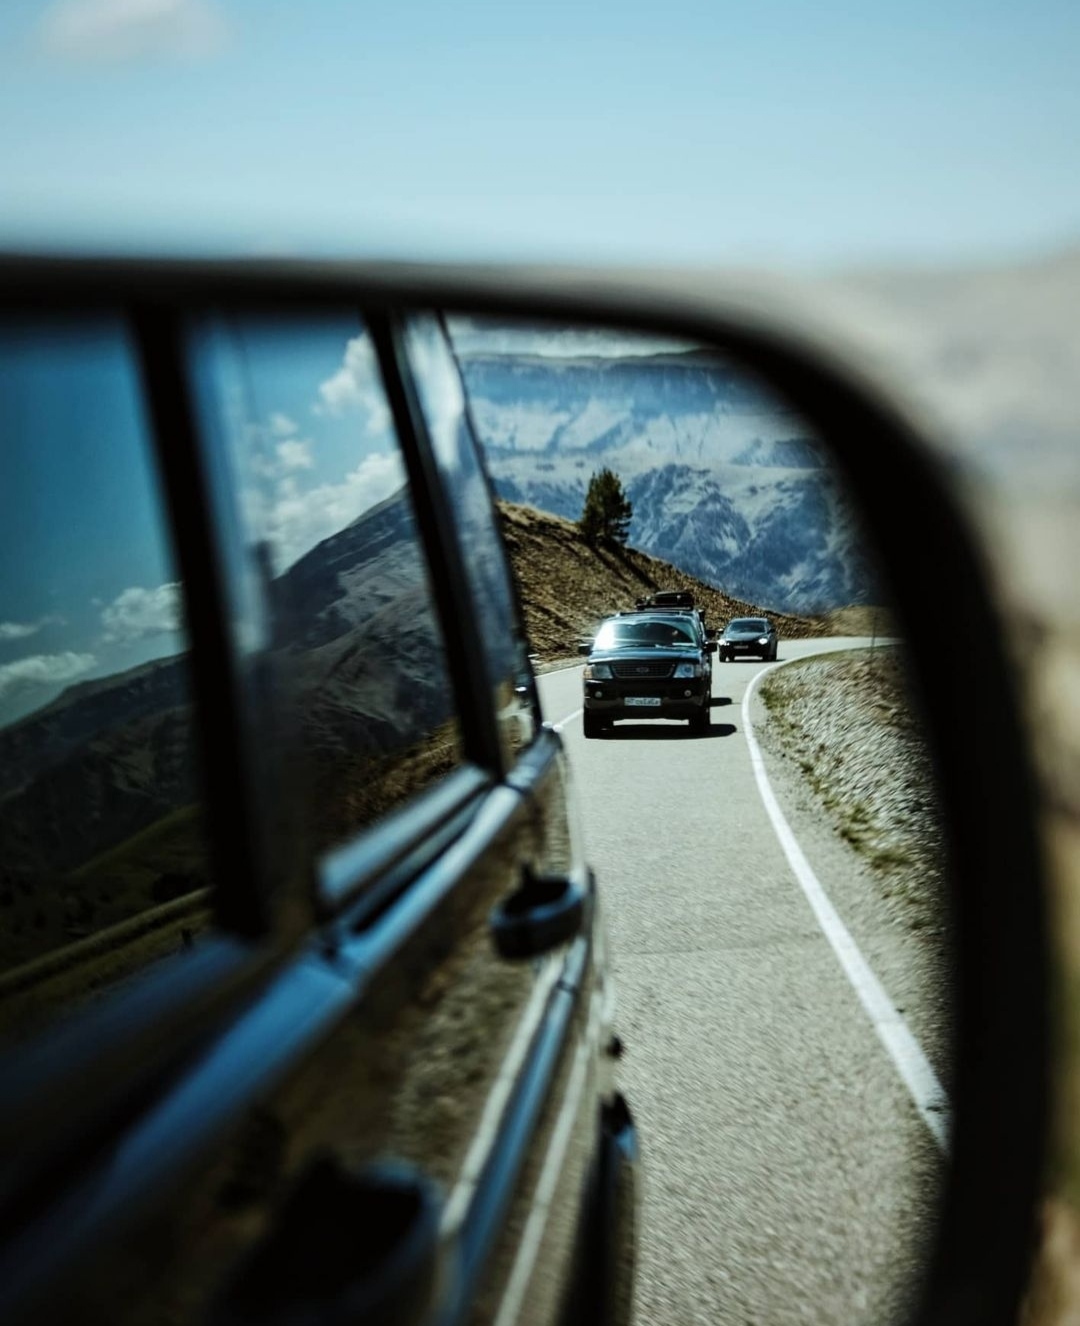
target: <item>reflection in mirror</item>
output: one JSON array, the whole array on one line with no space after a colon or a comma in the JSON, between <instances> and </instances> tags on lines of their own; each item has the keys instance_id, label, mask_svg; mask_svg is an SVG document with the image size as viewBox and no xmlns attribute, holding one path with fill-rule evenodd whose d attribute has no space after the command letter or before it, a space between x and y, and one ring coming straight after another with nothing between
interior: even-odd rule
<instances>
[{"instance_id":1,"label":"reflection in mirror","mask_svg":"<svg viewBox=\"0 0 1080 1326\"><path fill-rule=\"evenodd\" d=\"M460 737L443 637L402 455L370 336L355 312L311 317L221 317L198 324L192 336L205 428L212 437L219 426L239 497L241 537L270 605L269 674L276 729L284 737L299 869L310 867L310 853L338 847L461 763Z\"/></svg>"},{"instance_id":2,"label":"reflection in mirror","mask_svg":"<svg viewBox=\"0 0 1080 1326\"><path fill-rule=\"evenodd\" d=\"M0 1032L21 1035L40 1018L74 1006L166 955L190 949L209 919L207 864L201 832L185 632L179 587L157 483L132 349L118 318L11 319L0 327L0 416L6 429L0 455Z\"/></svg>"},{"instance_id":3,"label":"reflection in mirror","mask_svg":"<svg viewBox=\"0 0 1080 1326\"><path fill-rule=\"evenodd\" d=\"M608 919L626 1053L621 1077L649 1146L637 1308L640 1321L747 1320L883 1321L900 1319L911 1304L932 1243L947 1144L951 1037L950 949L940 812L918 714L868 538L824 439L748 373L703 348L602 329L565 329L452 317L449 324L475 427L486 454L520 586L547 719L564 727ZM675 590L692 596L693 608L660 599Z\"/></svg>"},{"instance_id":4,"label":"reflection in mirror","mask_svg":"<svg viewBox=\"0 0 1080 1326\"><path fill-rule=\"evenodd\" d=\"M512 577L492 512L491 496L475 440L468 425L462 382L443 326L431 314L410 318L406 330L406 341L434 458L447 489L449 506L473 600L484 618L477 623L503 754L509 762L533 737L535 728L527 644L517 628L508 633L506 623L517 620L513 604Z\"/></svg>"}]
</instances>

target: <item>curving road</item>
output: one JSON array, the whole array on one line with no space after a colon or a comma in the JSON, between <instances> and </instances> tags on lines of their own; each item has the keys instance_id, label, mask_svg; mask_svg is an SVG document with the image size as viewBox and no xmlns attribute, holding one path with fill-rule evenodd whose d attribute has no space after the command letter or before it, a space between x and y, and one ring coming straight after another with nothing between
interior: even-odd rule
<instances>
[{"instance_id":1,"label":"curving road","mask_svg":"<svg viewBox=\"0 0 1080 1326\"><path fill-rule=\"evenodd\" d=\"M620 1031L627 1048L620 1077L642 1131L644 1188L636 1321L644 1326L732 1323L882 1323L903 1316L932 1235L942 1162L940 1101L926 1085L947 1070L940 1035L942 991L926 978L911 934L900 934L844 849L823 826L788 771L766 770L807 866L835 907L837 922L886 1003L873 1006L840 961L777 835L755 778L743 711L744 692L765 664L743 661L714 667L712 734L694 739L683 723L620 723L607 739L584 741L580 717L580 667L540 677L545 716L563 730L581 803L588 856L597 870L614 954ZM910 1037L928 1078L905 1081L905 1061L883 1042L882 1020ZM869 641L781 642L781 662ZM763 707L751 698L747 712L756 728L765 722Z\"/></svg>"}]
</instances>

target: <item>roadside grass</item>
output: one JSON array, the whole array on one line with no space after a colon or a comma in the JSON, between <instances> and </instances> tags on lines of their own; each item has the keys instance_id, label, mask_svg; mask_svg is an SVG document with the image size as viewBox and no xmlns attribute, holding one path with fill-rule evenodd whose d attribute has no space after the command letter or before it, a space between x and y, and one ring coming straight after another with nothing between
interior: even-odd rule
<instances>
[{"instance_id":1,"label":"roadside grass","mask_svg":"<svg viewBox=\"0 0 1080 1326\"><path fill-rule=\"evenodd\" d=\"M941 817L934 790L928 757L917 720L905 693L902 661L893 649L857 648L819 656L773 670L763 682L760 693L769 717L768 734L781 754L794 763L814 801L823 809L834 832L858 854L889 906L911 930L944 928L945 898Z\"/></svg>"}]
</instances>

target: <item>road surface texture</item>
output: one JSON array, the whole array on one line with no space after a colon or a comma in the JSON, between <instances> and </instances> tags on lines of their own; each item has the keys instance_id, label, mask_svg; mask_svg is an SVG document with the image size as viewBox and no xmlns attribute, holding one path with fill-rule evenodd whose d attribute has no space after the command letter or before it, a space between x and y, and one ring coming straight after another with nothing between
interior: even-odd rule
<instances>
[{"instance_id":1,"label":"road surface texture","mask_svg":"<svg viewBox=\"0 0 1080 1326\"><path fill-rule=\"evenodd\" d=\"M693 738L684 723L621 723L605 738L587 741L582 736L580 667L540 678L546 717L562 729L574 771L590 860L597 870L613 950L619 1029L627 1048L620 1077L641 1129L644 1188L636 1305L639 1326L780 1326L784 1323L880 1323L903 1320L934 1232L943 1153L831 946L780 844L754 776L742 709L744 692L764 664L744 661L715 666L711 734ZM941 982L920 955L918 937L900 925L865 880L860 862L827 826L786 762L770 757L765 769L794 836L859 949L941 1078L947 1081ZM782 660L866 642L829 640L780 644ZM768 722L763 704L752 698L749 711L756 730Z\"/></svg>"}]
</instances>

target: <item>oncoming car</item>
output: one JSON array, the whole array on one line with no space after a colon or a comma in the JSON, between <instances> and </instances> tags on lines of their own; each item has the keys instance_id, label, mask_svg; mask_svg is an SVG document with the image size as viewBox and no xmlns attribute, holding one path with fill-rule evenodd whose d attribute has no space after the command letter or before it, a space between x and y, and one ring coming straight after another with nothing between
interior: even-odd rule
<instances>
[{"instance_id":1,"label":"oncoming car","mask_svg":"<svg viewBox=\"0 0 1080 1326\"><path fill-rule=\"evenodd\" d=\"M716 642L707 640L697 615L686 611L659 612L654 609L617 615L604 621L591 644L580 648L589 657L583 672L583 725L586 738L598 737L619 719L687 719L693 732L705 732L710 724L711 686L711 654L716 651Z\"/></svg>"},{"instance_id":2,"label":"oncoming car","mask_svg":"<svg viewBox=\"0 0 1080 1326\"><path fill-rule=\"evenodd\" d=\"M718 642L718 655L721 661L731 662L737 656L755 655L766 661L774 661L777 656L778 639L776 629L769 619L760 617L748 618L733 618L727 625Z\"/></svg>"}]
</instances>

